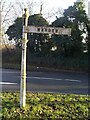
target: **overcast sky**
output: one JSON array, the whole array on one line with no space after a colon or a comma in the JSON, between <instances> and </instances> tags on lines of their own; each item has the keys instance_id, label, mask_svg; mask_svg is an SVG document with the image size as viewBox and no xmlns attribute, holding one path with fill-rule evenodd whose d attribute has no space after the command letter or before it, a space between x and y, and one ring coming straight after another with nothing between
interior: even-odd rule
<instances>
[{"instance_id":1,"label":"overcast sky","mask_svg":"<svg viewBox=\"0 0 90 120\"><path fill-rule=\"evenodd\" d=\"M74 3L76 0L32 0L35 1L38 3L42 3L40 2L47 4L48 8L54 8L59 7L66 8ZM26 0L24 0L23 1L26 5ZM18 0L21 1L23 0ZM31 0L27 0L29 1Z\"/></svg>"},{"instance_id":2,"label":"overcast sky","mask_svg":"<svg viewBox=\"0 0 90 120\"><path fill-rule=\"evenodd\" d=\"M28 3L32 3L33 1L33 4L34 8L33 6L32 10L31 14L39 13L40 12L40 8L41 2L43 4L42 9L42 13L45 18L49 20L49 22L51 22L55 20L55 15L53 14L59 10L57 9L66 9L70 6L74 4L75 1L76 3L76 0L20 0L16 0L14 1L18 4L21 3L23 7L28 7L27 6L27 1L28 1ZM24 6L23 5L24 2Z\"/></svg>"},{"instance_id":3,"label":"overcast sky","mask_svg":"<svg viewBox=\"0 0 90 120\"><path fill-rule=\"evenodd\" d=\"M74 4L74 2L78 1L80 0L1 0L6 2L7 9L5 11L9 9L11 4L12 4L14 5L12 9L13 9L13 13L11 10L11 15L9 13L9 17L10 16L15 16L16 13L18 18L18 16L22 16L22 11L21 6L22 8L27 7L27 5L28 3L30 8L31 6L31 14L35 14L40 13L40 9L41 1L43 5L42 8L42 14L44 18L48 20L49 23L50 21L50 23L54 21L56 19L56 15L57 17L61 17L58 15L60 15L60 11L58 14L57 11L64 9L66 9L70 6ZM30 2L31 4L33 1L33 3L30 7ZM86 0L86 1L90 1L90 0Z\"/></svg>"}]
</instances>

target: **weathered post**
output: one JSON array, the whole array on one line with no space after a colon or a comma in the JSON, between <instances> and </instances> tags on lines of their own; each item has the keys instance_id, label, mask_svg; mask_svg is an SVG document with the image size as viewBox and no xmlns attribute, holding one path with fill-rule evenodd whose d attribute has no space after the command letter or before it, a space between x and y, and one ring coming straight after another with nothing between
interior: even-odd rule
<instances>
[{"instance_id":1,"label":"weathered post","mask_svg":"<svg viewBox=\"0 0 90 120\"><path fill-rule=\"evenodd\" d=\"M27 42L28 42L27 38L27 34L24 30L24 25L26 27L28 24L28 20L29 14L28 16L28 11L25 7L24 12L25 12L23 16L23 27L22 40L22 53L21 66L21 81L20 85L21 83L20 88L20 105L21 107L25 107L26 103L26 56Z\"/></svg>"}]
</instances>

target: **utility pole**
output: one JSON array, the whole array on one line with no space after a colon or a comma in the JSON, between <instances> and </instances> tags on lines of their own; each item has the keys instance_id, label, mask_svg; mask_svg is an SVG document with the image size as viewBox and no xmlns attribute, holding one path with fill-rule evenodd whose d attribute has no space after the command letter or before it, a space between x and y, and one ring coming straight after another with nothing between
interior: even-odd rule
<instances>
[{"instance_id":1,"label":"utility pole","mask_svg":"<svg viewBox=\"0 0 90 120\"><path fill-rule=\"evenodd\" d=\"M28 23L28 17L29 17L28 13L28 9L26 8L25 7L24 12L25 12L23 16L23 27L22 40L22 54L21 67L21 80L20 93L20 105L21 107L25 107L26 103L26 55L27 41L28 43L27 36L27 32L26 34L24 30L24 26L27 27Z\"/></svg>"}]
</instances>

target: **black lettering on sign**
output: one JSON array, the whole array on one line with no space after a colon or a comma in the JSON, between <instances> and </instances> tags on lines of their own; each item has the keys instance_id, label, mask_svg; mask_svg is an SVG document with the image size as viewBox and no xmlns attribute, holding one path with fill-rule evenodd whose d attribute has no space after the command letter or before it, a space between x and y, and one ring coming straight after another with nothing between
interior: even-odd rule
<instances>
[{"instance_id":1,"label":"black lettering on sign","mask_svg":"<svg viewBox=\"0 0 90 120\"><path fill-rule=\"evenodd\" d=\"M58 33L58 29L56 29L55 32Z\"/></svg>"},{"instance_id":2,"label":"black lettering on sign","mask_svg":"<svg viewBox=\"0 0 90 120\"><path fill-rule=\"evenodd\" d=\"M54 29L52 29L52 32L54 32Z\"/></svg>"},{"instance_id":3,"label":"black lettering on sign","mask_svg":"<svg viewBox=\"0 0 90 120\"><path fill-rule=\"evenodd\" d=\"M51 29L49 28L48 32L51 32Z\"/></svg>"},{"instance_id":4,"label":"black lettering on sign","mask_svg":"<svg viewBox=\"0 0 90 120\"><path fill-rule=\"evenodd\" d=\"M45 27L45 32L47 32L47 29Z\"/></svg>"},{"instance_id":5,"label":"black lettering on sign","mask_svg":"<svg viewBox=\"0 0 90 120\"><path fill-rule=\"evenodd\" d=\"M43 28L41 30L43 33Z\"/></svg>"},{"instance_id":6,"label":"black lettering on sign","mask_svg":"<svg viewBox=\"0 0 90 120\"><path fill-rule=\"evenodd\" d=\"M38 28L37 31L40 32L40 28Z\"/></svg>"}]
</instances>

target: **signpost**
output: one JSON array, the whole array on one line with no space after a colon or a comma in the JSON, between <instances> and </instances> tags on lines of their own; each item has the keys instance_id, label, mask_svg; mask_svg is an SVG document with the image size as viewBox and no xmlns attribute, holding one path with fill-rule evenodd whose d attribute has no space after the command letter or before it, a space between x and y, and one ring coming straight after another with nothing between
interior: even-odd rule
<instances>
[{"instance_id":1,"label":"signpost","mask_svg":"<svg viewBox=\"0 0 90 120\"><path fill-rule=\"evenodd\" d=\"M22 53L21 68L21 79L20 94L20 105L21 107L25 107L26 103L26 55L27 41L28 43L27 37L27 33L37 33L50 34L54 34L61 35L59 34L66 35L70 35L71 33L71 28L67 28L53 27L39 26L38 27L34 26L28 26L28 20L29 14L28 16L28 11L25 7L24 11L25 13L23 16L23 34L22 39L23 37L22 42Z\"/></svg>"},{"instance_id":2,"label":"signpost","mask_svg":"<svg viewBox=\"0 0 90 120\"><path fill-rule=\"evenodd\" d=\"M20 105L21 107L25 107L26 103L26 55L27 41L28 43L27 37L27 33L24 32L24 28L23 27L23 31L22 42L22 53L21 66L21 80L20 93ZM28 10L26 9L24 9L25 13L23 16L23 25L26 27L28 24Z\"/></svg>"},{"instance_id":3,"label":"signpost","mask_svg":"<svg viewBox=\"0 0 90 120\"><path fill-rule=\"evenodd\" d=\"M71 28L67 28L53 27L40 26L36 27L38 26L26 26L28 27L24 26L24 32L27 33L36 33L49 34L54 34L61 35L59 34L66 35L71 35Z\"/></svg>"}]
</instances>

